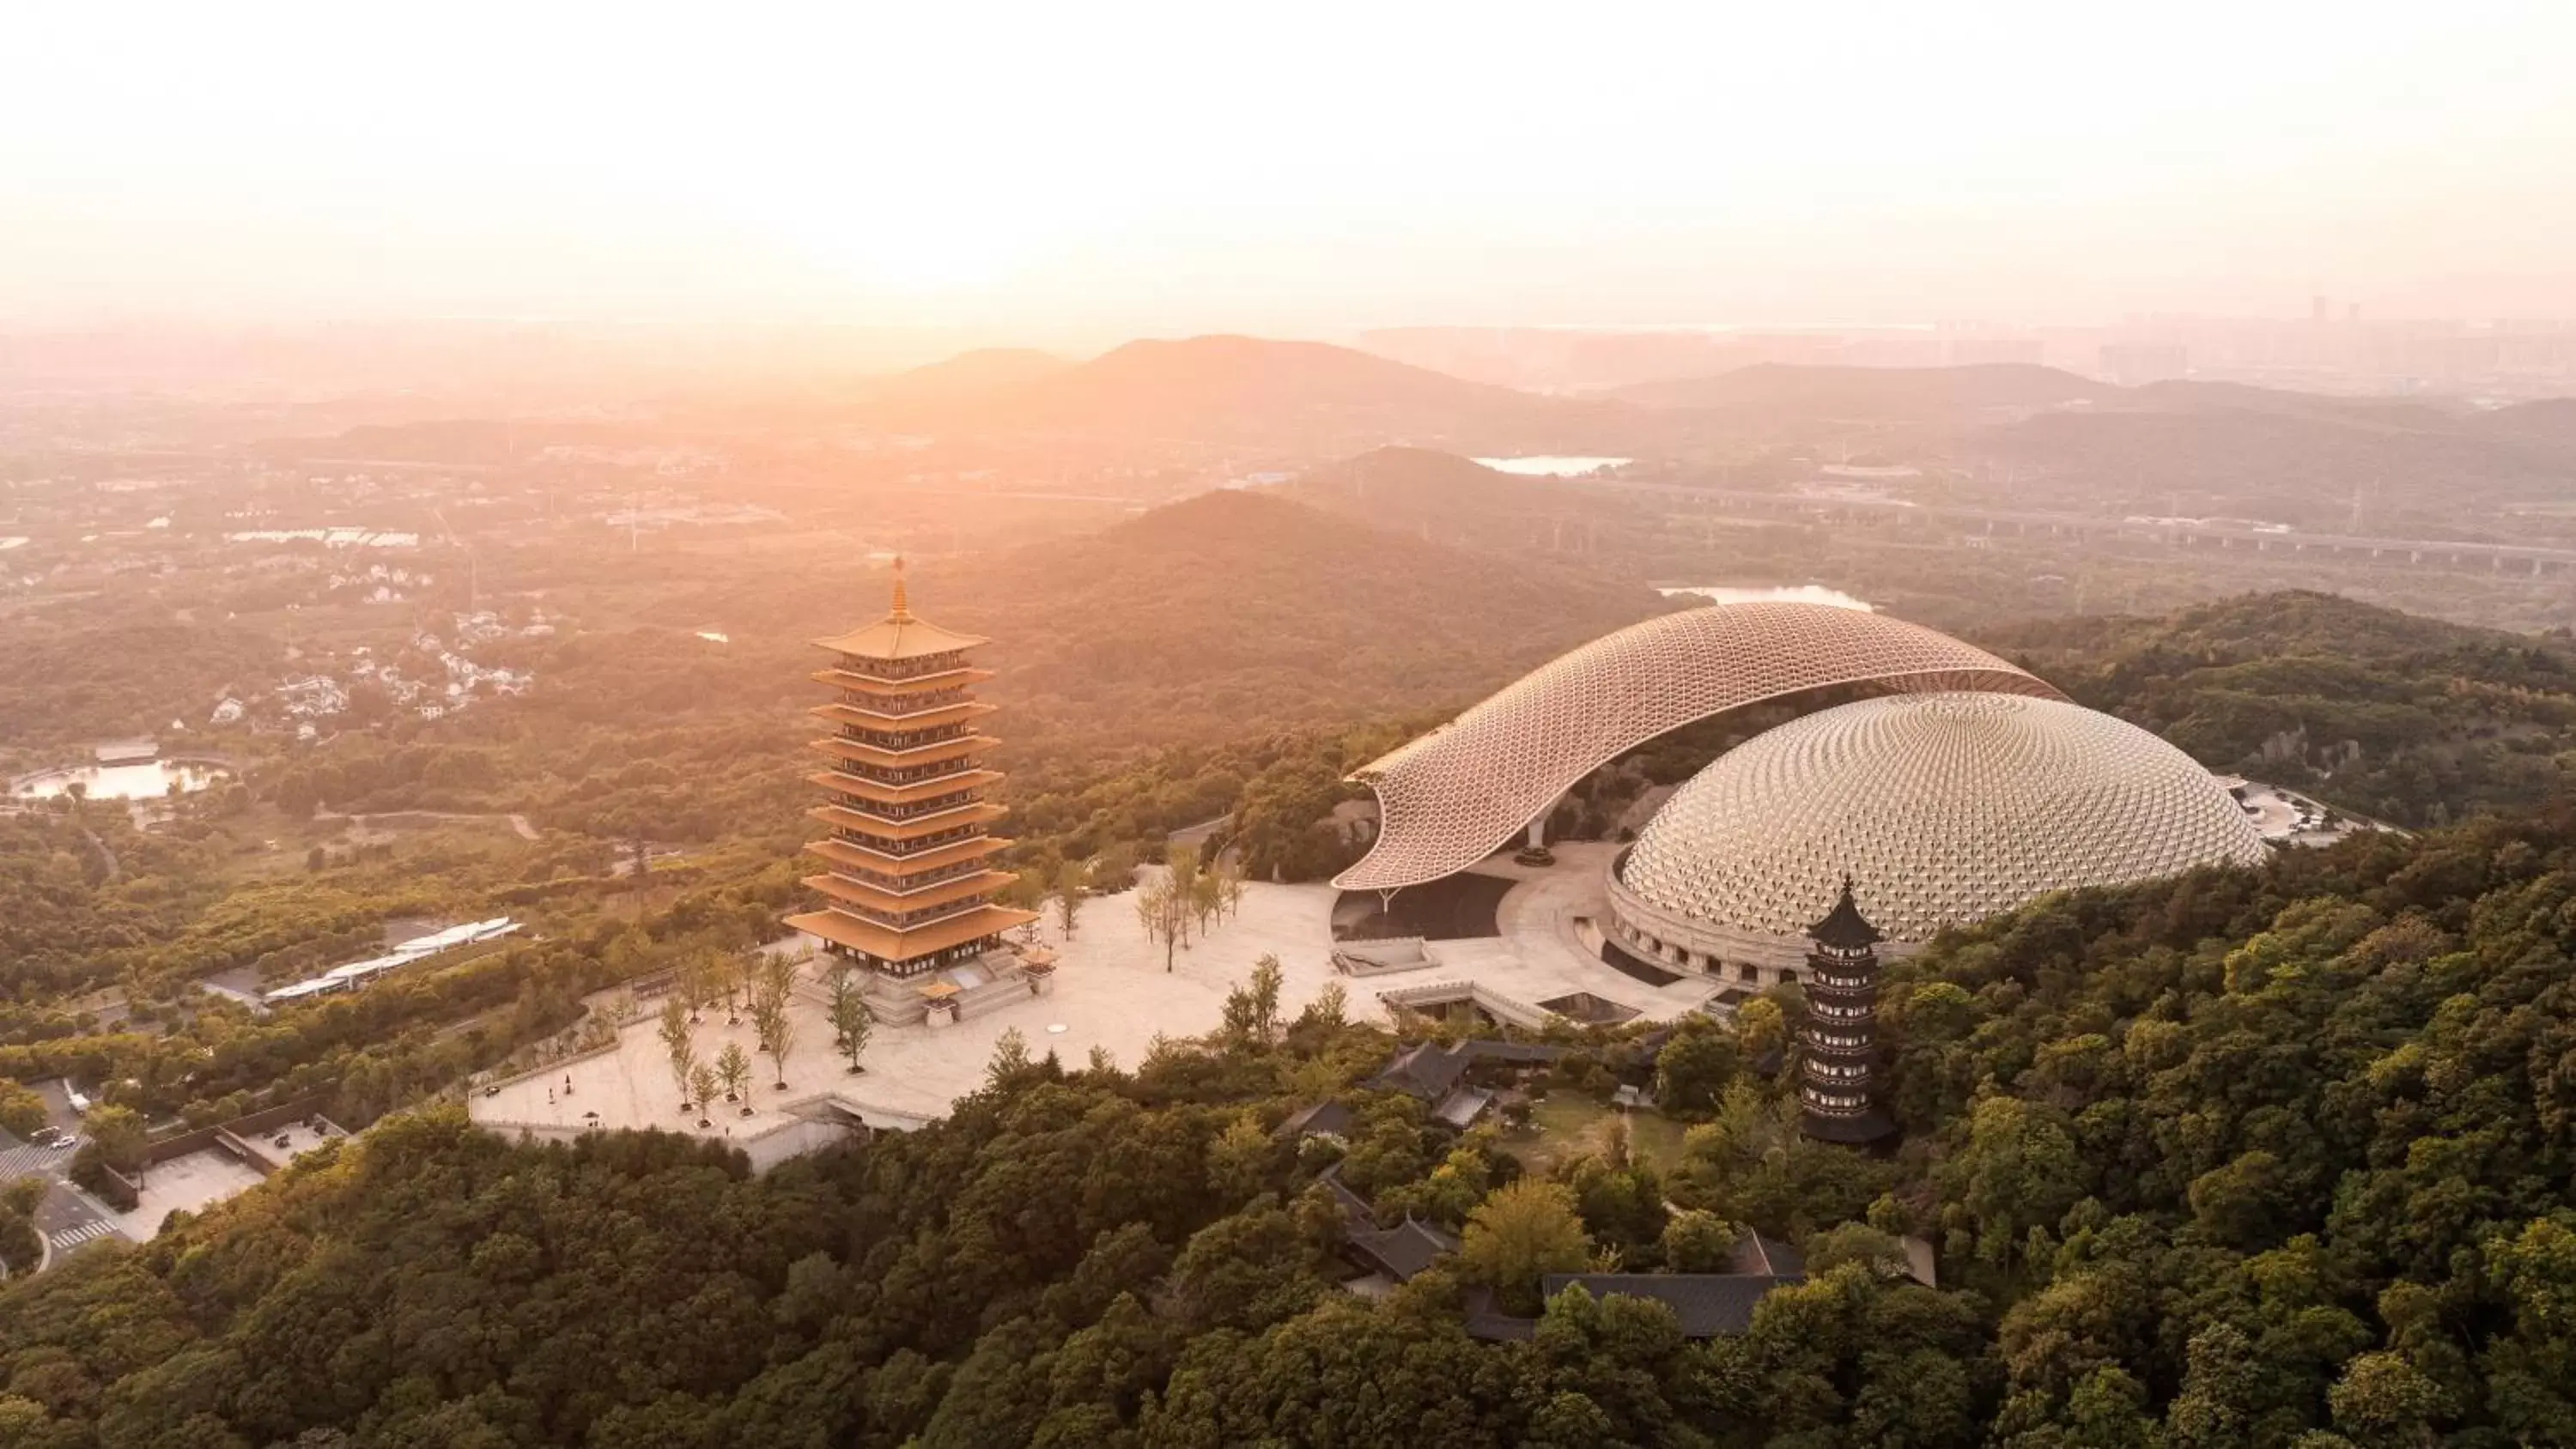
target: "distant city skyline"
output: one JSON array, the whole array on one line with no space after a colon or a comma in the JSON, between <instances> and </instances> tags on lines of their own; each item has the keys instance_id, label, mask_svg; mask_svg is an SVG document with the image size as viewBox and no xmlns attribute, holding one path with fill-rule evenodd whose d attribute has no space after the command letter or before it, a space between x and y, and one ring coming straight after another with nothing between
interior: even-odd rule
<instances>
[{"instance_id":1,"label":"distant city skyline","mask_svg":"<svg viewBox=\"0 0 2576 1449\"><path fill-rule=\"evenodd\" d=\"M1967 318L2024 326L2106 322L2139 313L2280 317L2322 293L2374 317L2576 317L2576 109L2559 72L2576 46L2576 7L2540 4L2170 4L2148 15L2013 1L1966 8L1611 4L1589 9L1320 3L1284 17L1198 6L655 9L651 7L65 6L12 21L22 65L0 107L0 322L462 316L844 323L1002 333L1041 344L1220 329L1302 335L1438 324L1650 326L1703 317L1768 328L1821 317L1865 327Z\"/></svg>"}]
</instances>

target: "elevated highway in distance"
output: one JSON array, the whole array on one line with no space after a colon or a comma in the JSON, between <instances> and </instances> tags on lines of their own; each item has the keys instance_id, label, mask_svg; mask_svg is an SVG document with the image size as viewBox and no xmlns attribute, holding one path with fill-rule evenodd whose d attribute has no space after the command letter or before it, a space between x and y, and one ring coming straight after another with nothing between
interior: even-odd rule
<instances>
[{"instance_id":1,"label":"elevated highway in distance","mask_svg":"<svg viewBox=\"0 0 2576 1449\"><path fill-rule=\"evenodd\" d=\"M2122 537L2161 542L2175 546L2249 550L2355 563L2480 569L2539 577L2576 573L2576 548L2461 541L2392 538L2265 528L2228 521L2114 516L1911 502L1891 499L1754 492L1726 488L1570 478L1565 486L1659 502L1678 511L1717 516L1797 520L1870 520L1951 525L1972 536Z\"/></svg>"}]
</instances>

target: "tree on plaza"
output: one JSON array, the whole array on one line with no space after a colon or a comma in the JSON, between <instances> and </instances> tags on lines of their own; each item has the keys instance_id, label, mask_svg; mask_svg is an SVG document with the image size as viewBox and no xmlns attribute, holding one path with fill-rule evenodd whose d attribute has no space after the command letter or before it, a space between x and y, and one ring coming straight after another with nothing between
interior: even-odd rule
<instances>
[{"instance_id":1,"label":"tree on plaza","mask_svg":"<svg viewBox=\"0 0 2576 1449\"><path fill-rule=\"evenodd\" d=\"M712 1099L719 1086L717 1070L701 1060L692 1066L690 1074L690 1083L699 1112L701 1125L704 1125L712 1105Z\"/></svg>"},{"instance_id":2,"label":"tree on plaza","mask_svg":"<svg viewBox=\"0 0 2576 1449\"><path fill-rule=\"evenodd\" d=\"M728 1025L739 1025L741 1021L736 999L745 991L746 983L743 959L731 952L712 957L711 966L715 991L723 997L727 1011Z\"/></svg>"},{"instance_id":3,"label":"tree on plaza","mask_svg":"<svg viewBox=\"0 0 2576 1449\"><path fill-rule=\"evenodd\" d=\"M692 1085L692 1068L696 1063L696 1052L689 1028L688 1012L677 996L667 997L660 1015L657 1034L663 1045L678 1089L683 1098L681 1111L689 1110Z\"/></svg>"},{"instance_id":4,"label":"tree on plaza","mask_svg":"<svg viewBox=\"0 0 2576 1449\"><path fill-rule=\"evenodd\" d=\"M860 1072L860 1057L872 1033L873 1015L866 1002L853 969L844 961L837 965L830 978L829 1018L835 1033L835 1046L848 1057L850 1073Z\"/></svg>"},{"instance_id":5,"label":"tree on plaza","mask_svg":"<svg viewBox=\"0 0 2576 1449\"><path fill-rule=\"evenodd\" d=\"M769 957L763 961L753 987L752 1012L761 1050L773 1059L777 1089L784 1090L788 1087L783 1066L794 1044L794 1027L791 1009L796 968L794 961L784 957Z\"/></svg>"},{"instance_id":6,"label":"tree on plaza","mask_svg":"<svg viewBox=\"0 0 2576 1449\"><path fill-rule=\"evenodd\" d=\"M772 954L759 957L753 972L755 991L773 996L782 1001L791 998L798 978L798 962L790 956Z\"/></svg>"},{"instance_id":7,"label":"tree on plaza","mask_svg":"<svg viewBox=\"0 0 2576 1449\"><path fill-rule=\"evenodd\" d=\"M1220 917L1238 914L1246 889L1245 872L1232 860L1220 856L1214 872L1220 898Z\"/></svg>"},{"instance_id":8,"label":"tree on plaza","mask_svg":"<svg viewBox=\"0 0 2576 1449\"><path fill-rule=\"evenodd\" d=\"M1088 888L1088 873L1086 863L1078 857L1067 857L1058 866L1053 883L1053 897L1062 934L1069 940L1074 935L1077 915Z\"/></svg>"},{"instance_id":9,"label":"tree on plaza","mask_svg":"<svg viewBox=\"0 0 2576 1449\"><path fill-rule=\"evenodd\" d=\"M699 1022L701 1009L715 995L716 962L714 957L705 952L692 952L682 960L677 969L677 989L687 1005L689 1019L692 1024Z\"/></svg>"},{"instance_id":10,"label":"tree on plaza","mask_svg":"<svg viewBox=\"0 0 2576 1449\"><path fill-rule=\"evenodd\" d=\"M1213 924L1222 920L1234 895L1227 885L1228 869L1221 861L1212 864L1201 861L1194 850L1191 858L1195 868L1187 881L1187 891L1191 912L1199 933L1204 936Z\"/></svg>"},{"instance_id":11,"label":"tree on plaza","mask_svg":"<svg viewBox=\"0 0 2576 1449\"><path fill-rule=\"evenodd\" d=\"M1166 872L1138 892L1135 909L1150 942L1159 941L1166 946L1166 973L1175 969L1175 952L1188 946L1196 910L1193 899L1197 874L1195 852L1184 847L1173 850Z\"/></svg>"},{"instance_id":12,"label":"tree on plaza","mask_svg":"<svg viewBox=\"0 0 2576 1449\"><path fill-rule=\"evenodd\" d=\"M752 1074L751 1059L738 1042L728 1042L716 1058L715 1070L723 1085L726 1101L738 1101L746 1088Z\"/></svg>"}]
</instances>

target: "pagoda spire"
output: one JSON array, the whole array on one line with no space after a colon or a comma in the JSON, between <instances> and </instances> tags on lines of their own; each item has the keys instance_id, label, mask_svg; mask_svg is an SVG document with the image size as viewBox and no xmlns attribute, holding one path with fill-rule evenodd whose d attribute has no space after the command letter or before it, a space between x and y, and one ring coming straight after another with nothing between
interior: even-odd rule
<instances>
[{"instance_id":1,"label":"pagoda spire","mask_svg":"<svg viewBox=\"0 0 2576 1449\"><path fill-rule=\"evenodd\" d=\"M888 621L900 623L910 622L913 617L908 606L908 597L905 573L905 558L898 554L893 561L892 601Z\"/></svg>"}]
</instances>

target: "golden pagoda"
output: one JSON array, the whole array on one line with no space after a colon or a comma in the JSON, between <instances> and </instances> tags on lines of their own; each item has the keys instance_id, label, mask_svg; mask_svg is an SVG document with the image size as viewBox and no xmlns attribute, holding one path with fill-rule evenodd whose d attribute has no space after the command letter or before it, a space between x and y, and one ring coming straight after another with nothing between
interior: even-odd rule
<instances>
[{"instance_id":1,"label":"golden pagoda","mask_svg":"<svg viewBox=\"0 0 2576 1449\"><path fill-rule=\"evenodd\" d=\"M916 977L986 950L1007 929L1036 919L1036 913L995 905L990 897L1015 879L991 858L1013 842L987 832L1008 810L987 798L1004 777L978 762L999 741L981 732L981 720L996 707L973 699L971 689L993 673L970 665L967 653L987 640L952 632L917 618L909 611L902 560L895 562L892 608L882 619L849 633L813 642L834 654L834 663L811 677L838 691L838 699L809 711L835 728L811 746L830 760L830 768L808 776L830 799L808 812L831 830L807 849L829 869L804 881L826 899L822 909L789 917L787 925L820 939L825 951L894 978Z\"/></svg>"}]
</instances>

